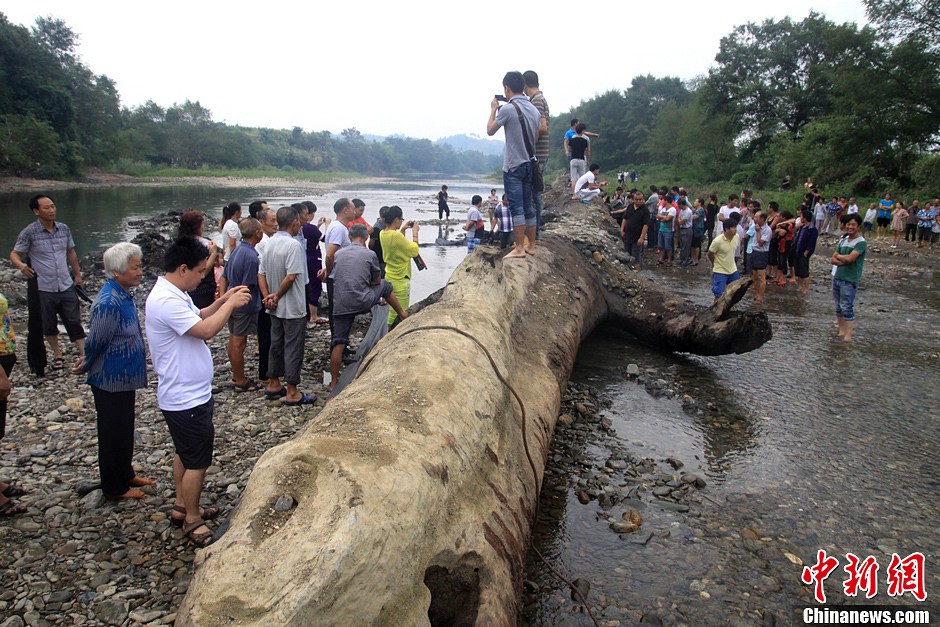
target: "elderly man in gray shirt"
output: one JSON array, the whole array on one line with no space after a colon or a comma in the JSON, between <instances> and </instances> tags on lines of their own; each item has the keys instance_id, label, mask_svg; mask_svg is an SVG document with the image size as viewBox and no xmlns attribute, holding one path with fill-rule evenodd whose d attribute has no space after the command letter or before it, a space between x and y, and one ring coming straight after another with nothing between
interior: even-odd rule
<instances>
[{"instance_id":1,"label":"elderly man in gray shirt","mask_svg":"<svg viewBox=\"0 0 940 627\"><path fill-rule=\"evenodd\" d=\"M83 281L74 242L69 227L63 223L56 221L56 207L52 198L43 193L30 199L29 206L38 219L20 232L10 256L12 264L28 279L37 278L42 319L43 334L53 353L52 369L61 369L64 365L61 347L58 340L57 316L61 317L70 339L77 347L80 358L84 358L84 344L85 332L81 323L78 296L74 287L82 285ZM21 256L29 256L31 267L24 262Z\"/></svg>"},{"instance_id":2,"label":"elderly man in gray shirt","mask_svg":"<svg viewBox=\"0 0 940 627\"><path fill-rule=\"evenodd\" d=\"M271 314L271 342L269 355L268 385L264 394L270 399L284 397L283 405L296 406L315 403L317 396L301 392L298 387L303 356L307 309L305 290L307 275L306 257L302 245L294 238L300 231L301 227L299 215L293 207L281 207L276 214L279 231L268 241L259 269L259 284L263 305Z\"/></svg>"}]
</instances>

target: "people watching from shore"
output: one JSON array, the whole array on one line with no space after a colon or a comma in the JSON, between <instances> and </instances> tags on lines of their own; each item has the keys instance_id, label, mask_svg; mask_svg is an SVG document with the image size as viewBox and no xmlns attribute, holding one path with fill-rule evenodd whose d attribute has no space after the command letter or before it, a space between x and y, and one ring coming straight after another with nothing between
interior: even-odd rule
<instances>
[{"instance_id":1,"label":"people watching from shore","mask_svg":"<svg viewBox=\"0 0 940 627\"><path fill-rule=\"evenodd\" d=\"M245 286L230 289L211 305L200 310L186 293L196 288L207 270L209 249L194 238L184 237L176 240L167 250L164 261L165 275L158 278L147 299L145 327L153 368L158 377L157 403L165 418L175 447L173 470L176 494L172 517L177 524L182 524L183 532L196 546L206 546L212 542L212 533L204 522L218 514L218 509L211 507L202 508L199 503L206 471L211 463L214 439L212 381L213 377L213 359L206 342L221 331L234 311L248 303L251 295Z\"/></svg>"},{"instance_id":2,"label":"people watching from shore","mask_svg":"<svg viewBox=\"0 0 940 627\"><path fill-rule=\"evenodd\" d=\"M331 337L334 331L333 316L332 317L334 293L333 288L335 276L334 260L337 251L349 245L348 229L347 224L356 218L356 210L354 204L347 198L343 197L336 201L333 208L335 217L328 226L325 234L326 252L324 260L324 267L320 272L318 278L326 281L329 306L331 312L330 321Z\"/></svg>"},{"instance_id":3,"label":"people watching from shore","mask_svg":"<svg viewBox=\"0 0 940 627\"><path fill-rule=\"evenodd\" d=\"M221 265L221 252L212 241L204 237L204 227L205 217L200 211L192 210L183 213L181 217L178 232L178 237L194 237L209 249L210 255L206 267L205 275L196 288L188 293L195 305L201 309L210 306L215 299L218 291L216 276L214 271L217 266Z\"/></svg>"},{"instance_id":4,"label":"people watching from shore","mask_svg":"<svg viewBox=\"0 0 940 627\"><path fill-rule=\"evenodd\" d=\"M479 245L485 234L485 222L482 215L482 197L479 195L473 195L467 214L467 221L462 227L466 234L467 248L468 254L472 253L476 246Z\"/></svg>"},{"instance_id":5,"label":"people watching from shore","mask_svg":"<svg viewBox=\"0 0 940 627\"><path fill-rule=\"evenodd\" d=\"M715 300L722 296L728 284L739 279L740 275L735 262L735 252L740 244L740 239L737 233L737 222L730 217L722 223L723 232L721 236L715 238L709 248L707 256L713 267L712 278L712 290Z\"/></svg>"},{"instance_id":6,"label":"people watching from shore","mask_svg":"<svg viewBox=\"0 0 940 627\"><path fill-rule=\"evenodd\" d=\"M146 352L136 306L130 291L139 286L143 275L141 248L135 244L123 242L110 247L103 255L104 273L108 278L91 305L85 355L73 365L72 374L87 373L87 382L91 387L97 415L98 461L101 488L107 500L143 499L149 496L139 487L156 484L153 479L136 475L132 463L134 449L136 390L147 386Z\"/></svg>"},{"instance_id":7,"label":"people watching from shore","mask_svg":"<svg viewBox=\"0 0 940 627\"><path fill-rule=\"evenodd\" d=\"M926 202L924 207L917 212L918 221L918 229L917 248L924 248L935 243L934 235L936 226L940 217L940 199L935 199L933 205L928 205Z\"/></svg>"},{"instance_id":8,"label":"people watching from shore","mask_svg":"<svg viewBox=\"0 0 940 627\"><path fill-rule=\"evenodd\" d=\"M498 233L500 249L504 249L513 244L514 238L513 218L508 205L508 196L503 194L500 203L495 210L493 219L492 230Z\"/></svg>"},{"instance_id":9,"label":"people watching from shore","mask_svg":"<svg viewBox=\"0 0 940 627\"><path fill-rule=\"evenodd\" d=\"M317 205L311 201L303 201L302 204L308 209L306 220L301 226L301 233L305 240L305 252L307 267L308 282L306 286L306 294L308 309L308 326L318 324L328 324L328 319L321 317L319 313L319 304L322 293L322 282L317 277L323 266L320 244L324 241L324 235L321 229L324 224L328 225L329 221L325 216L317 218ZM369 241L377 241L377 230ZM316 220L316 224L312 223Z\"/></svg>"},{"instance_id":10,"label":"people watching from shore","mask_svg":"<svg viewBox=\"0 0 940 627\"><path fill-rule=\"evenodd\" d=\"M598 196L603 192L602 188L608 184L608 181L598 182L596 177L600 170L599 164L591 164L590 168L575 182L574 188L575 196L582 201L582 203L587 204L594 198Z\"/></svg>"},{"instance_id":11,"label":"people watching from shore","mask_svg":"<svg viewBox=\"0 0 940 627\"><path fill-rule=\"evenodd\" d=\"M893 237L891 248L896 249L899 247L901 238L906 226L907 219L910 214L902 201L897 201L895 209L892 212L892 217L891 226Z\"/></svg>"},{"instance_id":12,"label":"people watching from shore","mask_svg":"<svg viewBox=\"0 0 940 627\"><path fill-rule=\"evenodd\" d=\"M677 202L678 210L676 221L678 226L677 230L678 234L680 255L679 266L686 266L691 264L691 245L692 241L693 211L688 205L685 197L680 196Z\"/></svg>"},{"instance_id":13,"label":"people watching from shore","mask_svg":"<svg viewBox=\"0 0 940 627\"><path fill-rule=\"evenodd\" d=\"M502 106L495 96L491 103L491 110L487 124L487 135L494 136L503 127L505 134L503 172L504 188L508 197L513 219L515 238L514 248L503 259L514 259L525 258L527 254L535 254L537 224L533 199L532 178L532 163L527 145L532 143L532 138L537 138L540 125L540 113L524 94L524 79L520 72L510 71L503 77L503 89L507 104Z\"/></svg>"},{"instance_id":14,"label":"people watching from shore","mask_svg":"<svg viewBox=\"0 0 940 627\"><path fill-rule=\"evenodd\" d=\"M227 262L241 238L241 236L238 226L238 222L241 217L241 205L237 202L232 202L222 208L222 214L219 226L222 236L223 261Z\"/></svg>"},{"instance_id":15,"label":"people watching from shore","mask_svg":"<svg viewBox=\"0 0 940 627\"><path fill-rule=\"evenodd\" d=\"M234 391L239 392L257 392L262 386L245 375L245 354L248 336L258 334L258 312L262 309L259 285L259 268L260 264L256 247L263 235L261 224L256 218L246 218L239 222L241 241L225 266L219 289L223 294L229 287L246 286L250 291L250 301L232 314L228 321L229 335L227 350L231 366Z\"/></svg>"},{"instance_id":16,"label":"people watching from shore","mask_svg":"<svg viewBox=\"0 0 940 627\"><path fill-rule=\"evenodd\" d=\"M334 333L331 343L330 363L331 373L330 391L334 388L339 379L343 354L349 342L349 335L356 316L368 312L383 299L387 301L398 316L403 319L409 317L395 294L393 286L389 281L381 279L377 257L374 252L365 247L365 243L368 233L364 225L353 225L349 231L350 245L338 251L335 257L335 285L336 295L333 312L334 322ZM389 226L401 220L400 209ZM388 216L392 219L392 207Z\"/></svg>"},{"instance_id":17,"label":"people watching from shore","mask_svg":"<svg viewBox=\"0 0 940 627\"><path fill-rule=\"evenodd\" d=\"M755 288L755 303L763 303L766 290L767 270L772 234L772 229L767 223L767 217L764 212L759 211L755 214L753 223L749 229L749 245L751 249L749 256L749 268Z\"/></svg>"},{"instance_id":18,"label":"people watching from shore","mask_svg":"<svg viewBox=\"0 0 940 627\"><path fill-rule=\"evenodd\" d=\"M8 399L12 389L11 373L16 362L16 341L9 311L9 304L5 295L0 292L0 441L5 436ZM26 513L29 509L23 504L12 500L13 497L27 495L26 490L16 485L0 482L0 518Z\"/></svg>"},{"instance_id":19,"label":"people watching from shore","mask_svg":"<svg viewBox=\"0 0 940 627\"><path fill-rule=\"evenodd\" d=\"M386 212L386 227L379 235L385 260L385 277L392 286L397 299L406 310L410 303L410 289L412 270L412 259L417 258L419 254L418 242L420 229L419 224L415 221L404 222L402 209L396 205L388 208ZM393 325L399 317L394 309L389 312L388 324ZM407 230L411 231L411 242L406 239L405 234Z\"/></svg>"},{"instance_id":20,"label":"people watching from shore","mask_svg":"<svg viewBox=\"0 0 940 627\"><path fill-rule=\"evenodd\" d=\"M74 343L80 356L84 355L85 332L81 322L79 299L76 288L83 286L83 278L71 231L67 225L56 220L57 210L53 199L45 194L39 194L29 199L29 207L37 219L20 232L10 254L11 264L28 279L37 279L40 312L42 320L42 333L53 354L52 369L59 370L65 366L62 349L60 345L57 318L61 318L70 340ZM29 265L23 258L29 258Z\"/></svg>"},{"instance_id":21,"label":"people watching from shore","mask_svg":"<svg viewBox=\"0 0 940 627\"><path fill-rule=\"evenodd\" d=\"M876 238L879 239L883 236L887 236L891 220L891 214L894 208L894 203L890 192L884 194L884 197L879 201L876 220L877 224Z\"/></svg>"},{"instance_id":22,"label":"people watching from shore","mask_svg":"<svg viewBox=\"0 0 940 627\"><path fill-rule=\"evenodd\" d=\"M810 259L815 251L819 233L812 216L810 209L804 208L801 215L801 225L796 234L793 245L795 275L797 276L799 294L808 295L810 283Z\"/></svg>"},{"instance_id":23,"label":"people watching from shore","mask_svg":"<svg viewBox=\"0 0 940 627\"><path fill-rule=\"evenodd\" d=\"M576 196L577 190L576 183L588 170L587 166L591 157L590 142L585 134L586 126L579 122L575 127L575 134L568 140L567 149L569 156L569 172L572 185L572 198Z\"/></svg>"},{"instance_id":24,"label":"people watching from shore","mask_svg":"<svg viewBox=\"0 0 940 627\"><path fill-rule=\"evenodd\" d=\"M316 395L309 395L299 389L307 311L305 290L307 266L305 254L301 245L295 238L301 228L299 215L292 207L281 207L277 212L278 231L268 243L259 270L259 284L263 306L269 311L271 318L271 345L269 357L268 385L264 394L271 399L283 397L283 404L289 406L312 404L316 401Z\"/></svg>"},{"instance_id":25,"label":"people watching from shore","mask_svg":"<svg viewBox=\"0 0 940 627\"><path fill-rule=\"evenodd\" d=\"M641 266L643 251L649 225L649 210L642 192L637 191L633 193L632 203L628 205L621 222L621 236L624 242L625 251L633 258L633 269L639 271Z\"/></svg>"},{"instance_id":26,"label":"people watching from shore","mask_svg":"<svg viewBox=\"0 0 940 627\"><path fill-rule=\"evenodd\" d=\"M657 246L660 253L659 265L667 264L671 264L673 260L674 246L675 220L678 212L675 204L673 195L670 193L665 195L662 204L658 209L657 215L658 225L658 242Z\"/></svg>"},{"instance_id":27,"label":"people watching from shore","mask_svg":"<svg viewBox=\"0 0 940 627\"><path fill-rule=\"evenodd\" d=\"M832 290L838 329L837 341L852 343L855 322L854 303L867 252L867 243L864 237L859 233L860 221L856 213L845 217L842 236L831 259L834 269Z\"/></svg>"},{"instance_id":28,"label":"people watching from shore","mask_svg":"<svg viewBox=\"0 0 940 627\"><path fill-rule=\"evenodd\" d=\"M448 185L442 185L441 189L437 194L439 220L443 220L445 217L449 220L450 212L448 201Z\"/></svg>"},{"instance_id":29,"label":"people watching from shore","mask_svg":"<svg viewBox=\"0 0 940 627\"><path fill-rule=\"evenodd\" d=\"M268 201L257 200L250 203L249 208L249 216L256 219L260 219L259 214L264 210L268 209Z\"/></svg>"}]
</instances>

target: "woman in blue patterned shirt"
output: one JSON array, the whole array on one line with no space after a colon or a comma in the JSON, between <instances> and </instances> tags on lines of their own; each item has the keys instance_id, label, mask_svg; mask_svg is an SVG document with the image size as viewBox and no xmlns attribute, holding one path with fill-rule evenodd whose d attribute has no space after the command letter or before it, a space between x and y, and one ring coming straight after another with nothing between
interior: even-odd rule
<instances>
[{"instance_id":1,"label":"woman in blue patterned shirt","mask_svg":"<svg viewBox=\"0 0 940 627\"><path fill-rule=\"evenodd\" d=\"M137 245L124 242L107 249L103 257L106 276L110 276L92 304L84 359L77 362L73 370L76 374L87 373L87 383L91 385L96 407L100 474L102 490L107 499L141 499L148 496L138 487L155 484L155 480L136 476L132 466L134 435L136 389L145 387L147 382L144 342L135 304L129 291L140 284L142 277L141 249Z\"/></svg>"}]
</instances>

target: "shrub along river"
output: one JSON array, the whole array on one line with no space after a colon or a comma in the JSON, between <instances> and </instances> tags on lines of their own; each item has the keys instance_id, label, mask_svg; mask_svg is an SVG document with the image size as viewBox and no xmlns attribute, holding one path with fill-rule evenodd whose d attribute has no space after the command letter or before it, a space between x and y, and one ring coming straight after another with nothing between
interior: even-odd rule
<instances>
[{"instance_id":1,"label":"shrub along river","mask_svg":"<svg viewBox=\"0 0 940 627\"><path fill-rule=\"evenodd\" d=\"M929 595L940 583L936 554L940 545L937 444L940 433L939 280L924 260L918 269L888 257L869 261L859 295L856 341L851 348L835 343L828 281L821 271L807 299L798 297L794 288L768 288L767 309L774 326L774 339L756 352L722 357L675 356L653 352L615 329L601 328L582 346L549 459L534 544L565 576L578 579L600 624L772 625L800 623L795 607L814 604L812 587L799 582L804 564L813 565L821 548L840 562L825 586L830 603L859 602L842 593L847 552L878 560L878 594L867 603L916 603L909 592L900 598L888 596L888 567L893 552L903 558L920 551L927 557L923 578ZM401 205L406 219L437 220L437 183L406 183L316 192L305 188L127 187L54 191L60 219L72 228L80 256L137 234L127 222L175 210L198 209L217 217L225 203L265 199L273 206L311 199L330 217L334 200L344 195L365 200L367 220L375 222L380 205ZM465 246L433 245L441 238L458 239L472 194L488 195L490 184L450 183L451 227L425 224L419 233L428 270L414 275L412 303L441 287L466 254ZM530 555L523 622L534 625L591 625L579 600L534 557ZM710 302L707 267L642 271L697 304ZM0 195L0 248L6 256L19 230L32 220L25 193Z\"/></svg>"}]
</instances>

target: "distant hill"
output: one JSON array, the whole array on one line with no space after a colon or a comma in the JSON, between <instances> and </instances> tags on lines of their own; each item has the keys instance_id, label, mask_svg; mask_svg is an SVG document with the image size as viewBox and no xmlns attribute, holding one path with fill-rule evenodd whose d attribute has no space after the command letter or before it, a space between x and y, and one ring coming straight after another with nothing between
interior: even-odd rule
<instances>
[{"instance_id":1,"label":"distant hill","mask_svg":"<svg viewBox=\"0 0 940 627\"><path fill-rule=\"evenodd\" d=\"M434 144L445 144L450 146L459 151L475 150L486 155L499 155L503 153L504 142L500 140L491 140L473 135L454 135L436 140Z\"/></svg>"}]
</instances>

